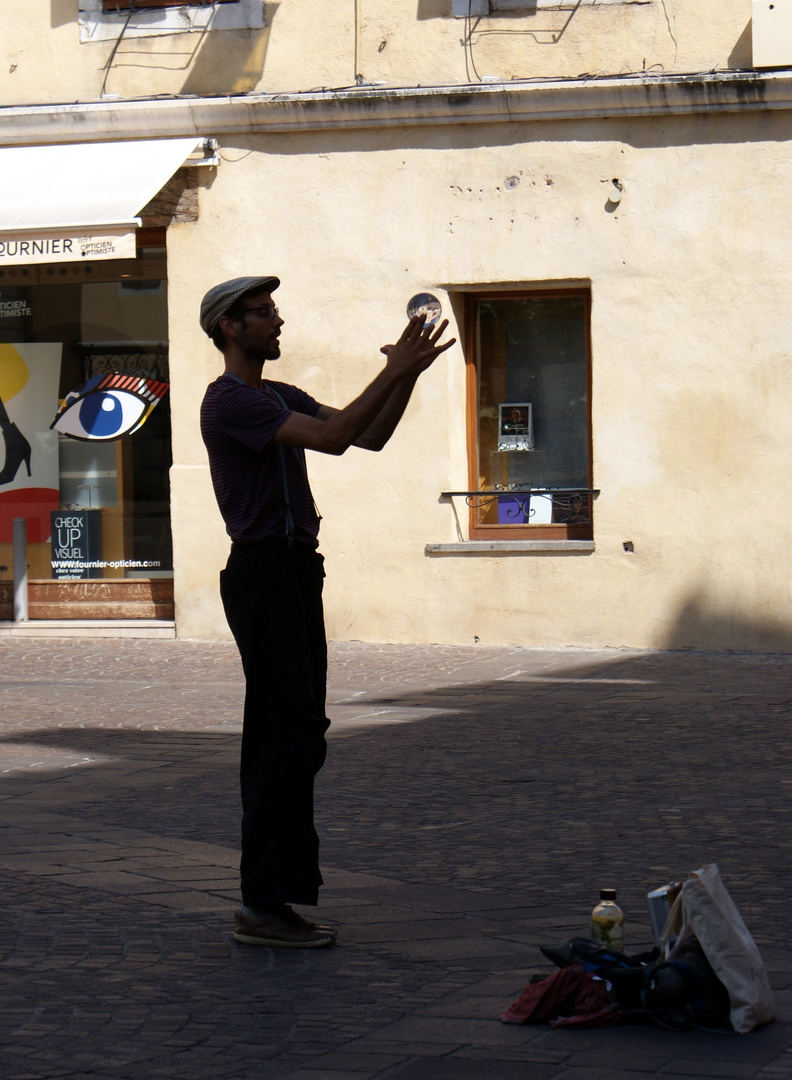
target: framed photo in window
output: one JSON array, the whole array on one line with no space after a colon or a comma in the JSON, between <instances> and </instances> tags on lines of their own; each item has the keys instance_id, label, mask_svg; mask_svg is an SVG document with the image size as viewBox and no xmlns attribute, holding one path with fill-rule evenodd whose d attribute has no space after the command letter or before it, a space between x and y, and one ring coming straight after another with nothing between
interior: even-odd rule
<instances>
[{"instance_id":1,"label":"framed photo in window","mask_svg":"<svg viewBox=\"0 0 792 1080\"><path fill-rule=\"evenodd\" d=\"M591 524L589 493L585 492L570 492L558 495L554 494L552 498L552 519L554 523L586 525Z\"/></svg>"},{"instance_id":2,"label":"framed photo in window","mask_svg":"<svg viewBox=\"0 0 792 1080\"><path fill-rule=\"evenodd\" d=\"M498 451L525 451L534 449L532 404L524 402L499 403L498 444Z\"/></svg>"}]
</instances>

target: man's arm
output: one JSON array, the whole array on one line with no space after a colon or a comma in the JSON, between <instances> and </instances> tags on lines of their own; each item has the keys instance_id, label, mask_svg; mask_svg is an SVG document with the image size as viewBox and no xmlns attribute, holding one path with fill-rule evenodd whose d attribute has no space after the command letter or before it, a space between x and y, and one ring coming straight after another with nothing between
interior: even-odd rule
<instances>
[{"instance_id":1,"label":"man's arm","mask_svg":"<svg viewBox=\"0 0 792 1080\"><path fill-rule=\"evenodd\" d=\"M406 379L399 383L374 420L362 434L353 441L353 446L376 452L382 450L389 440L402 417L412 394L417 379ZM317 414L319 420L325 421L340 411L323 404Z\"/></svg>"},{"instance_id":2,"label":"man's arm","mask_svg":"<svg viewBox=\"0 0 792 1080\"><path fill-rule=\"evenodd\" d=\"M385 366L365 390L344 409L335 410L322 405L316 418L293 412L273 438L274 443L289 446L297 446L333 455L343 454L354 443L372 449L380 449L391 435L403 413L418 377L443 352L455 343L455 338L441 345L438 340L448 325L446 320L434 331L424 326L425 316L418 316L411 319L397 343L387 348Z\"/></svg>"}]
</instances>

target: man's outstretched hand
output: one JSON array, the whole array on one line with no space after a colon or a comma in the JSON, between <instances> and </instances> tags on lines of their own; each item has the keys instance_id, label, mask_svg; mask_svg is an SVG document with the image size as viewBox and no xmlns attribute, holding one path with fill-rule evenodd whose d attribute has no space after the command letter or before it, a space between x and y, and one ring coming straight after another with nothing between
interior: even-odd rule
<instances>
[{"instance_id":1,"label":"man's outstretched hand","mask_svg":"<svg viewBox=\"0 0 792 1080\"><path fill-rule=\"evenodd\" d=\"M271 439L277 444L300 447L334 455L342 454L353 444L365 449L378 451L387 443L405 410L419 375L429 367L439 355L456 343L454 338L440 345L439 340L449 324L446 319L435 329L425 326L425 314L411 318L396 344L383 346L381 350L386 356L386 364L361 394L340 411L322 404L315 418L293 411Z\"/></svg>"},{"instance_id":2,"label":"man's outstretched hand","mask_svg":"<svg viewBox=\"0 0 792 1080\"><path fill-rule=\"evenodd\" d=\"M448 320L443 320L436 329L425 326L425 314L412 316L396 344L383 346L380 351L387 356L387 366L400 376L409 377L416 377L433 363L439 355L455 344L456 339L452 338L439 345L439 340L448 326Z\"/></svg>"}]
</instances>

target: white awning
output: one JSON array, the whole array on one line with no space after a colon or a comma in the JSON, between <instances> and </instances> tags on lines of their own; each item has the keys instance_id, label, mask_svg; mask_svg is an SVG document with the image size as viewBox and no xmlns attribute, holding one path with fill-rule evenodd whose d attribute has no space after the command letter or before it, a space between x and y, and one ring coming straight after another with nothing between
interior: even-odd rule
<instances>
[{"instance_id":1,"label":"white awning","mask_svg":"<svg viewBox=\"0 0 792 1080\"><path fill-rule=\"evenodd\" d=\"M137 216L204 139L189 138L8 148L0 149L0 266L13 263L36 263L88 258L121 258L134 256L134 228L140 224Z\"/></svg>"}]
</instances>

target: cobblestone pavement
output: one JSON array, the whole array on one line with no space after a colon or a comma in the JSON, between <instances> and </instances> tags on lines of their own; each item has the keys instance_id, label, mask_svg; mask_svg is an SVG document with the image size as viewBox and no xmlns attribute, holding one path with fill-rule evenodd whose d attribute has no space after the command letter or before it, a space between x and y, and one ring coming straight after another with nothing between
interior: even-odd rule
<instances>
[{"instance_id":1,"label":"cobblestone pavement","mask_svg":"<svg viewBox=\"0 0 792 1080\"><path fill-rule=\"evenodd\" d=\"M331 647L331 754L318 782L317 810L326 880L319 914L339 927L339 945L333 949L289 951L239 946L229 936L237 893L237 765L242 693L238 659L232 645L174 641L40 640L2 643L0 746L0 1072L5 1080L150 1080L154 1078L344 1080L392 1077L402 1080L631 1080L640 1076L792 1078L792 874L790 826L792 657L501 648L338 644ZM553 970L537 948L584 932L600 886L615 886L626 913L628 952L651 944L645 892L714 860L761 949L777 995L778 1020L750 1036L724 1036L640 1026L565 1032L498 1021L534 972Z\"/></svg>"}]
</instances>

